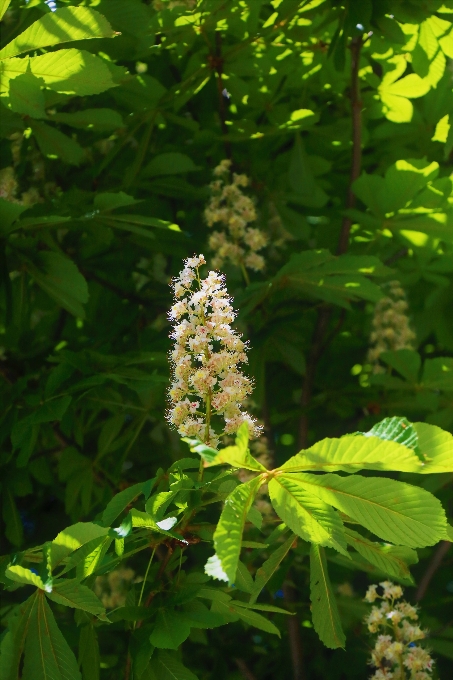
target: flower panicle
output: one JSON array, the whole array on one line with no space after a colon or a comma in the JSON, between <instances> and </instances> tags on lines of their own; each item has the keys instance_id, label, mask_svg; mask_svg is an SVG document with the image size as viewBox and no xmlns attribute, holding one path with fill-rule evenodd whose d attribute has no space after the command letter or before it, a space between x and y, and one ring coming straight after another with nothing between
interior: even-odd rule
<instances>
[{"instance_id":1,"label":"flower panicle","mask_svg":"<svg viewBox=\"0 0 453 680\"><path fill-rule=\"evenodd\" d=\"M415 643L426 637L426 631L422 630L418 624L418 609L402 599L403 595L403 588L388 581L370 585L364 598L366 602L373 603L377 600L381 600L380 607L374 605L365 619L368 628L371 633L378 633L374 648L371 653L370 665L374 666L376 670L369 680L430 680L433 667L433 660L428 651ZM378 592L379 586L382 594Z\"/></svg>"},{"instance_id":2,"label":"flower panicle","mask_svg":"<svg viewBox=\"0 0 453 680\"><path fill-rule=\"evenodd\" d=\"M254 418L241 408L242 403L251 394L253 387L252 381L241 372L240 365L247 362L247 345L231 326L236 316L226 289L224 275L215 271L210 271L205 279L200 279L199 268L206 263L203 255L185 259L183 271L172 282L175 299L168 316L174 327L170 336L175 342L170 356L172 367L172 381L169 393L171 405L167 415L169 421L182 436L196 437L216 449L221 434L235 434L243 422L247 422L251 437L258 436L260 429ZM223 431L218 434L212 426L212 416L220 416L223 420Z\"/></svg>"},{"instance_id":3,"label":"flower panicle","mask_svg":"<svg viewBox=\"0 0 453 680\"><path fill-rule=\"evenodd\" d=\"M208 226L212 227L216 224L221 224L221 230L214 231L209 238L208 244L211 251L215 253L212 263L214 267L222 267L225 261L229 261L233 264L258 272L263 270L265 266L265 259L260 253L268 244L268 237L263 231L249 225L257 220L257 215L255 205L252 199L242 191L250 184L249 178L244 174L233 173L230 181L231 160L225 159L213 171L215 179L210 185L211 197L204 211L204 216Z\"/></svg>"}]
</instances>

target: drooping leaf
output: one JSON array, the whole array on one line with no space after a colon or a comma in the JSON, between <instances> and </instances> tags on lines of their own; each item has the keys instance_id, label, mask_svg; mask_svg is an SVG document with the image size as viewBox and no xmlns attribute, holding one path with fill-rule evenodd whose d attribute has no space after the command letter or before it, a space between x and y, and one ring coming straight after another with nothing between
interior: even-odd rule
<instances>
[{"instance_id":1,"label":"drooping leaf","mask_svg":"<svg viewBox=\"0 0 453 680\"><path fill-rule=\"evenodd\" d=\"M284 463L280 469L286 472L296 472L306 470L330 471L337 470L353 473L361 469L378 470L390 470L410 472L420 472L423 465L412 449L398 443L382 439L370 432L365 435L349 435L339 438L326 438L308 449L297 454Z\"/></svg>"},{"instance_id":2,"label":"drooping leaf","mask_svg":"<svg viewBox=\"0 0 453 680\"><path fill-rule=\"evenodd\" d=\"M322 476L298 473L293 476L312 493L345 513L384 540L413 548L433 545L444 537L446 524L445 514L441 504L434 496L423 489L390 479L363 477L359 475L343 477L333 474L327 474Z\"/></svg>"},{"instance_id":3,"label":"drooping leaf","mask_svg":"<svg viewBox=\"0 0 453 680\"><path fill-rule=\"evenodd\" d=\"M248 512L254 500L257 491L262 482L261 478L257 477L249 482L240 485L228 496L214 535L214 545L217 555L220 560L223 570L226 574L230 582L234 583L240 554L242 535Z\"/></svg>"},{"instance_id":4,"label":"drooping leaf","mask_svg":"<svg viewBox=\"0 0 453 680\"><path fill-rule=\"evenodd\" d=\"M99 680L100 670L100 659L98 639L94 626L88 623L80 627L79 652L78 661L82 671L83 680Z\"/></svg>"},{"instance_id":5,"label":"drooping leaf","mask_svg":"<svg viewBox=\"0 0 453 680\"><path fill-rule=\"evenodd\" d=\"M384 573L393 578L403 579L408 583L413 583L413 579L408 566L418 562L418 556L415 550L402 546L394 546L381 544L370 541L351 529L346 527L345 534L347 542L362 556Z\"/></svg>"},{"instance_id":6,"label":"drooping leaf","mask_svg":"<svg viewBox=\"0 0 453 680\"><path fill-rule=\"evenodd\" d=\"M347 554L342 522L338 513L305 488L298 484L296 476L290 475L277 475L269 482L269 494L273 505L277 513L289 528L297 535L305 540L334 548L343 554Z\"/></svg>"},{"instance_id":7,"label":"drooping leaf","mask_svg":"<svg viewBox=\"0 0 453 680\"><path fill-rule=\"evenodd\" d=\"M47 680L51 678L57 680L81 680L81 676L76 659L73 653L57 625L56 621L44 595L38 594L35 605L31 614L28 633L25 643L25 656L22 680Z\"/></svg>"},{"instance_id":8,"label":"drooping leaf","mask_svg":"<svg viewBox=\"0 0 453 680\"><path fill-rule=\"evenodd\" d=\"M29 569L23 567L19 565L12 565L7 568L5 572L6 577L18 583L32 585L44 591L44 584L41 578L36 574Z\"/></svg>"},{"instance_id":9,"label":"drooping leaf","mask_svg":"<svg viewBox=\"0 0 453 680\"><path fill-rule=\"evenodd\" d=\"M256 572L254 587L251 593L250 603L253 604L257 599L266 584L277 570L293 545L294 545L295 534L291 534L290 538L277 548Z\"/></svg>"},{"instance_id":10,"label":"drooping leaf","mask_svg":"<svg viewBox=\"0 0 453 680\"><path fill-rule=\"evenodd\" d=\"M230 602L230 609L238 615L240 619L247 623L247 624L264 631L281 637L279 629L268 619L254 611L250 609L237 605L234 602Z\"/></svg>"},{"instance_id":11,"label":"drooping leaf","mask_svg":"<svg viewBox=\"0 0 453 680\"><path fill-rule=\"evenodd\" d=\"M312 544L310 552L310 597L312 605L312 618L314 627L322 642L331 649L344 648L345 644L345 637L342 627L337 605L328 573L324 549L318 545Z\"/></svg>"},{"instance_id":12,"label":"drooping leaf","mask_svg":"<svg viewBox=\"0 0 453 680\"><path fill-rule=\"evenodd\" d=\"M20 605L16 616L9 621L9 629L4 636L0 649L0 667L2 680L16 680L19 676L19 670L24 647L29 631L30 625L35 608L36 608L38 595L36 590L33 595Z\"/></svg>"},{"instance_id":13,"label":"drooping leaf","mask_svg":"<svg viewBox=\"0 0 453 680\"><path fill-rule=\"evenodd\" d=\"M78 582L78 579L70 579L54 584L51 591L47 593L49 599L65 606L83 610L97 616L105 613L105 608L97 597L90 588Z\"/></svg>"},{"instance_id":14,"label":"drooping leaf","mask_svg":"<svg viewBox=\"0 0 453 680\"><path fill-rule=\"evenodd\" d=\"M75 316L82 318L86 317L83 306L88 300L88 287L85 279L71 260L56 252L45 251L41 253L39 257L40 267L29 265L30 272L38 285L51 297L60 305Z\"/></svg>"},{"instance_id":15,"label":"drooping leaf","mask_svg":"<svg viewBox=\"0 0 453 680\"><path fill-rule=\"evenodd\" d=\"M130 486L117 494L110 500L105 509L102 516L102 521L105 526L110 526L115 519L126 509L129 504L133 502L136 498L142 494L147 494L152 488L157 478L151 480Z\"/></svg>"}]
</instances>

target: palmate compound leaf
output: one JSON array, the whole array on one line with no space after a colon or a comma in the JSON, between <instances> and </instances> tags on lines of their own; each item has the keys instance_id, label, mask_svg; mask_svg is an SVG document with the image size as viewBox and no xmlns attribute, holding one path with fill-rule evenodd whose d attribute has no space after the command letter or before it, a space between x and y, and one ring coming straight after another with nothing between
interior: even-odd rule
<instances>
[{"instance_id":1,"label":"palmate compound leaf","mask_svg":"<svg viewBox=\"0 0 453 680\"><path fill-rule=\"evenodd\" d=\"M238 566L243 531L248 512L254 500L256 494L263 481L259 476L249 482L239 485L227 498L214 535L214 544L216 553L221 563L222 568L228 578L230 583L234 583Z\"/></svg>"},{"instance_id":2,"label":"palmate compound leaf","mask_svg":"<svg viewBox=\"0 0 453 680\"><path fill-rule=\"evenodd\" d=\"M286 472L311 471L330 471L339 470L352 473L362 469L413 472L421 472L422 464L413 449L398 443L381 439L377 436L368 435L349 435L339 438L326 438L308 449L297 454L284 463L280 469Z\"/></svg>"},{"instance_id":3,"label":"palmate compound leaf","mask_svg":"<svg viewBox=\"0 0 453 680\"><path fill-rule=\"evenodd\" d=\"M446 515L439 500L423 489L391 479L363 477L359 475L344 477L333 474L327 474L322 476L298 473L291 476L294 482L301 485L326 503L335 507L357 521L377 536L386 541L414 548L433 545L446 537Z\"/></svg>"},{"instance_id":4,"label":"palmate compound leaf","mask_svg":"<svg viewBox=\"0 0 453 680\"><path fill-rule=\"evenodd\" d=\"M344 536L343 524L337 512L308 489L299 484L296 475L278 475L269 482L269 493L273 506L277 513L285 523L295 534L307 541L333 548L347 556L346 542Z\"/></svg>"},{"instance_id":5,"label":"palmate compound leaf","mask_svg":"<svg viewBox=\"0 0 453 680\"><path fill-rule=\"evenodd\" d=\"M112 523L127 507L131 503L139 496L142 494L147 498L157 479L157 476L156 478L130 486L117 494L110 500L103 512L102 519L104 526L110 526Z\"/></svg>"},{"instance_id":6,"label":"palmate compound leaf","mask_svg":"<svg viewBox=\"0 0 453 680\"><path fill-rule=\"evenodd\" d=\"M312 618L314 627L322 642L328 647L334 649L339 648L344 648L345 642L345 637L342 627L337 605L329 577L324 550L320 545L312 544L310 554L310 597L312 605Z\"/></svg>"},{"instance_id":7,"label":"palmate compound leaf","mask_svg":"<svg viewBox=\"0 0 453 680\"><path fill-rule=\"evenodd\" d=\"M345 528L345 536L347 541L359 554L385 574L393 578L403 579L413 583L413 579L408 566L418 562L418 556L415 550L404 546L395 546L377 543L370 541L358 533L349 528Z\"/></svg>"},{"instance_id":8,"label":"palmate compound leaf","mask_svg":"<svg viewBox=\"0 0 453 680\"><path fill-rule=\"evenodd\" d=\"M32 612L31 612L28 632L25 643L25 656L22 680L81 680L81 676L76 659L73 653L56 623L55 619L43 593L39 592L36 597Z\"/></svg>"},{"instance_id":9,"label":"palmate compound leaf","mask_svg":"<svg viewBox=\"0 0 453 680\"><path fill-rule=\"evenodd\" d=\"M0 51L0 60L18 55L26 52L67 42L86 39L115 37L115 33L104 16L94 10L87 7L69 7L58 9L54 12L46 14L32 24Z\"/></svg>"}]
</instances>

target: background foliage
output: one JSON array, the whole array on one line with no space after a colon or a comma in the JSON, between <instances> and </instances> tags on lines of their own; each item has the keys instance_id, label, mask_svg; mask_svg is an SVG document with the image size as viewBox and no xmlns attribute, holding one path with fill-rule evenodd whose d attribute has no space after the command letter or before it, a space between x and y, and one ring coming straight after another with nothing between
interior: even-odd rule
<instances>
[{"instance_id":1,"label":"background foliage","mask_svg":"<svg viewBox=\"0 0 453 680\"><path fill-rule=\"evenodd\" d=\"M256 198L259 227L271 235L265 270L245 285L239 267L225 266L229 288L240 312L238 325L250 342L250 373L256 381L252 407L264 423L275 465L322 438L368 430L385 416L403 416L451 430L453 426L453 198L450 161L453 148L453 2L437 0L309 0L179 0L87 0L83 2L1 1L1 139L0 202L1 298L1 439L2 572L34 546L52 539L69 524L99 520L112 495L151 478L191 452L165 424L170 293L168 283L186 257L207 250L208 229L203 219L213 168L225 157L252 179L248 193ZM267 601L298 612L294 618L275 613L264 623L252 612L247 629L230 610L231 625L208 632L193 628L182 656L191 671L171 668L177 653L160 650L156 678L207 678L364 678L368 651L362 618L367 609L361 600L367 584L382 574L358 557L352 563L328 551L330 573L346 638L346 650L326 651L315 634L310 616L308 546L300 540L267 585ZM128 630L135 628L134 613L105 627L53 600L63 645L77 649L84 679L124 677L128 662ZM399 280L408 295L410 321L416 337L412 350L390 351L380 356L384 371L374 374L367 359L374 307L389 280ZM439 677L448 677L453 661L451 553L445 557L423 601L423 622L432 629ZM403 471L392 476L435 493L452 517L452 472L422 478ZM5 627L22 595L5 575L1 614ZM205 542L185 552L187 572L199 573L213 549ZM421 548L412 573L419 587L438 548ZM246 549L244 579L255 570L259 532ZM149 556L140 554L128 558L127 567L143 577ZM31 626L50 616L43 598L30 613ZM175 632L174 649L186 636L170 619L157 627ZM128 587L128 607L136 606L141 584ZM176 573L182 548L164 568ZM89 536L107 551L104 531ZM134 487L125 504L150 489ZM142 650L141 626L132 642ZM93 601L86 611L102 616ZM159 560L148 574L157 578ZM271 635L277 625L283 639Z\"/></svg>"}]
</instances>

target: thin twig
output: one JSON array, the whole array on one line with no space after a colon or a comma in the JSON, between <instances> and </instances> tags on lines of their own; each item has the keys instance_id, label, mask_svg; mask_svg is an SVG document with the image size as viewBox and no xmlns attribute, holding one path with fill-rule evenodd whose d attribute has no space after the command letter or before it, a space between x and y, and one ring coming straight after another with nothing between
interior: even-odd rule
<instances>
[{"instance_id":1,"label":"thin twig","mask_svg":"<svg viewBox=\"0 0 453 680\"><path fill-rule=\"evenodd\" d=\"M287 616L287 625L289 642L291 655L294 680L305 680L306 678L303 647L301 633L301 628L298 616ZM293 587L286 583L282 586L285 600L288 604L290 609L294 609L294 604L296 600L296 592Z\"/></svg>"},{"instance_id":2,"label":"thin twig","mask_svg":"<svg viewBox=\"0 0 453 680\"><path fill-rule=\"evenodd\" d=\"M353 182L359 177L361 169L362 149L361 150L362 134L362 124L361 117L362 105L360 91L359 66L362 43L362 36L352 38L350 46L352 62L351 65L351 97L352 119L352 159L350 180L346 203L346 208L350 209L354 207L356 200L352 187ZM349 217L344 217L338 246L337 254L342 254L346 252L348 248L349 238L352 221Z\"/></svg>"},{"instance_id":3,"label":"thin twig","mask_svg":"<svg viewBox=\"0 0 453 680\"><path fill-rule=\"evenodd\" d=\"M441 564L443 559L448 552L452 544L448 541L441 541L437 547L425 572L418 586L415 596L415 601L420 602L424 597L432 579Z\"/></svg>"},{"instance_id":4,"label":"thin twig","mask_svg":"<svg viewBox=\"0 0 453 680\"><path fill-rule=\"evenodd\" d=\"M219 113L224 141L226 155L228 159L232 159L232 152L231 145L228 139L228 127L226 123L226 112L225 97L223 93L225 88L223 78L222 38L220 32L216 30L215 35L216 52L215 55L211 60L216 72L216 79L218 95Z\"/></svg>"},{"instance_id":5,"label":"thin twig","mask_svg":"<svg viewBox=\"0 0 453 680\"><path fill-rule=\"evenodd\" d=\"M248 667L246 663L243 659L237 658L234 659L240 673L245 679L246 680L256 680L256 677Z\"/></svg>"}]
</instances>

